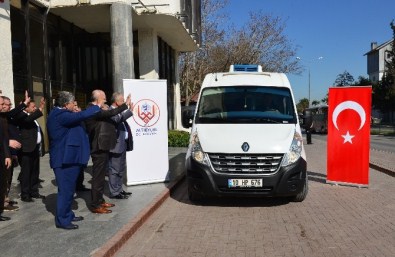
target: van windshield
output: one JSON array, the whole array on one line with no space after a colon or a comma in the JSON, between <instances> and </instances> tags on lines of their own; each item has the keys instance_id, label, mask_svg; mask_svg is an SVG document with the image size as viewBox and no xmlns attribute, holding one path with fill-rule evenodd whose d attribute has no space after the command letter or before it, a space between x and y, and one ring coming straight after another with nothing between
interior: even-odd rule
<instances>
[{"instance_id":1,"label":"van windshield","mask_svg":"<svg viewBox=\"0 0 395 257\"><path fill-rule=\"evenodd\" d=\"M276 87L248 86L233 86L229 87L220 87L206 88L202 91L195 120L195 123L203 123L207 124L220 123L260 123L264 124L271 123L285 124L297 122L291 93L288 88Z\"/></svg>"}]
</instances>

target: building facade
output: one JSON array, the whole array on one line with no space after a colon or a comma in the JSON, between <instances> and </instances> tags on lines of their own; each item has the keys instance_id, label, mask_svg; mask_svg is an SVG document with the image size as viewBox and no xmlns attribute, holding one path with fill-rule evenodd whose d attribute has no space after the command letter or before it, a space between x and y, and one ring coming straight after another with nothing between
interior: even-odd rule
<instances>
[{"instance_id":1,"label":"building facade","mask_svg":"<svg viewBox=\"0 0 395 257\"><path fill-rule=\"evenodd\" d=\"M101 88L109 96L116 91L123 91L122 80L126 78L145 79L166 79L168 96L168 129L181 128L179 77L178 70L178 57L181 52L195 51L199 47L201 35L200 28L201 0L61 0L0 0L0 48L0 88L3 94L18 102L22 99L25 89L37 100L42 96L52 100L58 91L63 90L74 92L77 100L83 108L88 101L92 90ZM48 109L52 107L52 101L47 101Z\"/></svg>"},{"instance_id":2,"label":"building facade","mask_svg":"<svg viewBox=\"0 0 395 257\"><path fill-rule=\"evenodd\" d=\"M375 82L377 82L381 80L385 72L386 67L385 66L390 57L388 53L392 49L392 45L393 39L392 39L380 45L377 45L376 41L371 43L371 50L365 54L367 57L367 72L369 76L370 81Z\"/></svg>"}]
</instances>

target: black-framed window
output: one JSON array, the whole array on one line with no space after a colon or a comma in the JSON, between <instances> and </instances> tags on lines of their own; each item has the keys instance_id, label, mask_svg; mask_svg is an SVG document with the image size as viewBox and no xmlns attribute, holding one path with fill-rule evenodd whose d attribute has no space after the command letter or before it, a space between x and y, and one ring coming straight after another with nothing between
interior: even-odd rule
<instances>
[{"instance_id":1,"label":"black-framed window","mask_svg":"<svg viewBox=\"0 0 395 257\"><path fill-rule=\"evenodd\" d=\"M110 33L90 33L61 18L51 13L46 16L46 10L28 2L23 2L20 8L11 5L11 25L12 43L14 86L14 91L19 93L25 90L30 81L45 81L45 63L47 60L48 70L48 78L52 93L62 90L70 90L88 93L92 90L98 88L102 89L108 93L112 93L112 73ZM27 45L31 54L27 55ZM27 23L29 27L29 31L25 30ZM26 56L30 58L30 66ZM26 40L28 35L30 41ZM45 40L47 45L45 50ZM47 58L45 54L47 51Z\"/></svg>"}]
</instances>

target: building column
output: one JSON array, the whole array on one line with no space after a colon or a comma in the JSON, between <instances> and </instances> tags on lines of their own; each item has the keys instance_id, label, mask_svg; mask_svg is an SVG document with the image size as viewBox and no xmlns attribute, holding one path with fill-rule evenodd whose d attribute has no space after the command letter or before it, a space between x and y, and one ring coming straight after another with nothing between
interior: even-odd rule
<instances>
[{"instance_id":1,"label":"building column","mask_svg":"<svg viewBox=\"0 0 395 257\"><path fill-rule=\"evenodd\" d=\"M159 79L159 68L158 45L158 37L156 31L152 30L138 30L139 60L140 79Z\"/></svg>"},{"instance_id":2,"label":"building column","mask_svg":"<svg viewBox=\"0 0 395 257\"><path fill-rule=\"evenodd\" d=\"M133 43L132 16L132 9L131 5L126 4L122 3L113 3L110 8L111 22L111 43L113 67L113 88L114 92L123 92L123 79L131 79L135 78L134 73Z\"/></svg>"},{"instance_id":3,"label":"building column","mask_svg":"<svg viewBox=\"0 0 395 257\"><path fill-rule=\"evenodd\" d=\"M12 60L11 33L10 7L9 0L4 1L0 1L0 35L1 33L0 42L0 77L0 90L2 91L1 95L4 95L10 98L13 103L14 95L13 77Z\"/></svg>"},{"instance_id":4,"label":"building column","mask_svg":"<svg viewBox=\"0 0 395 257\"><path fill-rule=\"evenodd\" d=\"M175 128L178 130L185 130L189 131L191 129L186 129L182 126L181 103L181 93L180 86L179 61L178 63L179 57L179 52L177 51L176 50L174 58L175 76L175 105L174 109L175 113Z\"/></svg>"}]
</instances>

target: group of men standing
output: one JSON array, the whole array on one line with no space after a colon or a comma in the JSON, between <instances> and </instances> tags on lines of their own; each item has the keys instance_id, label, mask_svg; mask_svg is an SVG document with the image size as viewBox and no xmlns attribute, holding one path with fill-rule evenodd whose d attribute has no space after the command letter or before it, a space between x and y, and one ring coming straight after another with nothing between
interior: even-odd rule
<instances>
[{"instance_id":1,"label":"group of men standing","mask_svg":"<svg viewBox=\"0 0 395 257\"><path fill-rule=\"evenodd\" d=\"M100 90L93 90L90 103L84 111L79 110L72 93L65 91L59 92L55 102L55 107L50 111L47 121L47 128L50 145L49 151L50 157L50 166L54 170L58 191L55 219L56 227L66 229L77 229L78 225L71 223L83 220L83 217L75 215L71 207L78 179L81 188L81 176L91 156L93 162L91 193L92 200L89 208L93 213L102 214L111 213L110 208L115 205L105 201L103 196L105 184L105 177L107 173L110 194L110 198L117 199L126 199L132 194L123 190L123 175L126 169L126 151L133 150L133 141L131 132L126 120L133 115L130 95L125 99L121 93L114 93L111 100L111 106L106 105L106 94ZM19 152L18 157L21 168L20 182L21 186L21 200L26 202L35 201L31 198L46 198L38 193L39 177L39 155L45 153L43 146L43 135L36 119L43 115L42 110L46 104L43 98L40 103L40 107L36 109L26 92L25 102L5 115L0 116L0 127L1 131L0 148L1 165L0 178L0 191L3 191L3 185L2 178L8 179L8 176L3 176L3 171L10 169L12 161L10 133L5 133L13 123L19 129L20 145L15 146ZM2 208L0 211L0 220L7 220L10 218L1 216ZM5 199L0 193L0 209L1 207L1 198ZM30 170L25 166L28 162ZM21 116L21 112L26 113L26 115Z\"/></svg>"},{"instance_id":2,"label":"group of men standing","mask_svg":"<svg viewBox=\"0 0 395 257\"><path fill-rule=\"evenodd\" d=\"M10 199L9 196L14 167L20 165L21 172L18 177L21 189L21 200L25 202L34 202L33 198L40 199L45 198L39 192L39 185L40 181L39 176L39 161L40 155L45 153L42 130L36 119L43 115L42 111L45 106L45 101L42 97L38 108L33 100L31 100L26 91L25 100L13 109L11 109L12 104L9 98L5 96L0 96L1 144L1 149L0 157L2 161L0 165L0 221L8 220L11 218L2 216L3 210L10 211L18 210L17 202Z\"/></svg>"},{"instance_id":3,"label":"group of men standing","mask_svg":"<svg viewBox=\"0 0 395 257\"><path fill-rule=\"evenodd\" d=\"M108 174L109 180L110 198L125 199L131 194L122 189L122 175L126 167L126 152L132 144L132 139L129 126L125 121L133 115L130 94L125 101L123 95L119 93L114 93L112 99L112 103L110 107L104 105L98 113L85 121L87 132L89 137L94 176L92 178L92 191L91 189L92 198L91 207L93 212L98 213L111 213L108 209L113 204L105 203L103 197L105 175ZM106 96L104 92L96 89L92 94L92 102L88 104L88 108L101 102L106 100Z\"/></svg>"}]
</instances>

